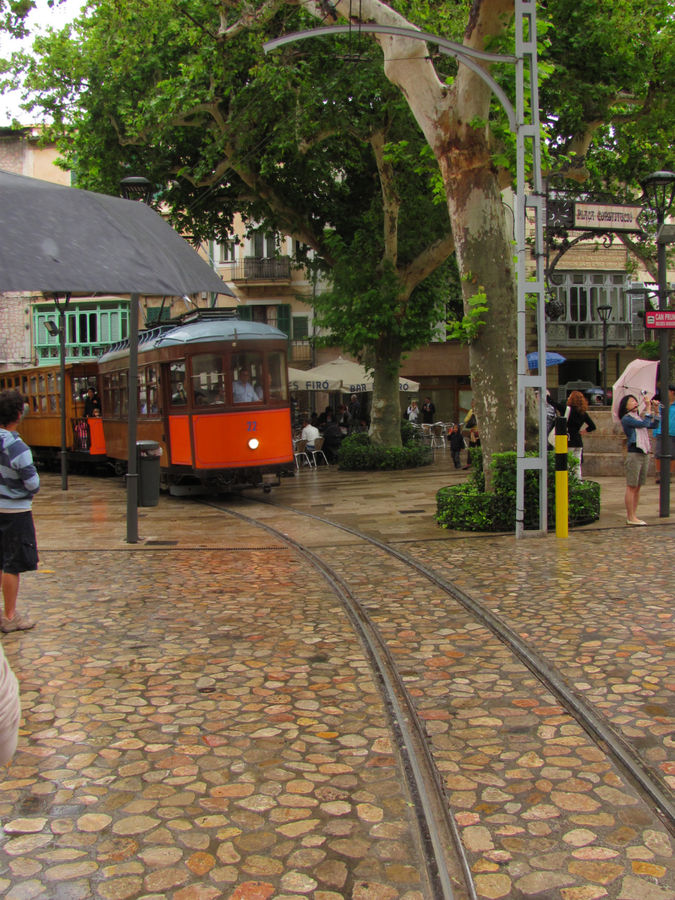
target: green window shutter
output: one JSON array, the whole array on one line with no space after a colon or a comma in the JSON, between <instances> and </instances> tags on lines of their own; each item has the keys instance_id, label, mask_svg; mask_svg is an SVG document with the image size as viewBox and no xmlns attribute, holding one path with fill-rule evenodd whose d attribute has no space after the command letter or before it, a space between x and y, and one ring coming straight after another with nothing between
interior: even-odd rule
<instances>
[{"instance_id":1,"label":"green window shutter","mask_svg":"<svg viewBox=\"0 0 675 900\"><path fill-rule=\"evenodd\" d=\"M237 308L238 317L243 321L253 321L253 306L239 305Z\"/></svg>"},{"instance_id":2,"label":"green window shutter","mask_svg":"<svg viewBox=\"0 0 675 900\"><path fill-rule=\"evenodd\" d=\"M290 338L291 336L291 309L290 304L280 304L277 308L277 327L282 331Z\"/></svg>"},{"instance_id":3,"label":"green window shutter","mask_svg":"<svg viewBox=\"0 0 675 900\"><path fill-rule=\"evenodd\" d=\"M309 316L294 316L292 320L292 336L294 340L306 340L309 336Z\"/></svg>"}]
</instances>

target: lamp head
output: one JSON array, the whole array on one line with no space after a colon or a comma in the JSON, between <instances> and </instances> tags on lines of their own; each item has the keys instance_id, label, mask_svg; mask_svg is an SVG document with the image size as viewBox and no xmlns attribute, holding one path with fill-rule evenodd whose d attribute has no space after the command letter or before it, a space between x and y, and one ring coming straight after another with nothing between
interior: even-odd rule
<instances>
[{"instance_id":1,"label":"lamp head","mask_svg":"<svg viewBox=\"0 0 675 900\"><path fill-rule=\"evenodd\" d=\"M120 180L120 192L122 197L126 199L137 200L149 205L152 198L153 190L152 183L146 178L142 176L128 176Z\"/></svg>"},{"instance_id":2,"label":"lamp head","mask_svg":"<svg viewBox=\"0 0 675 900\"><path fill-rule=\"evenodd\" d=\"M642 185L645 199L650 207L656 214L661 222L670 208L675 197L675 172L660 170L652 173L642 180Z\"/></svg>"}]
</instances>

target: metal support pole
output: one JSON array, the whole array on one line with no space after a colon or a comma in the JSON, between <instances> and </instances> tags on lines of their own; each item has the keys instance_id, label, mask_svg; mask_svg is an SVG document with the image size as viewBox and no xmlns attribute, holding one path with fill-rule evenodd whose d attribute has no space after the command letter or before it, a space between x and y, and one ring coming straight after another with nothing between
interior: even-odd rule
<instances>
[{"instance_id":1,"label":"metal support pole","mask_svg":"<svg viewBox=\"0 0 675 900\"><path fill-rule=\"evenodd\" d=\"M67 448L66 417L66 377L65 373L66 365L66 336L65 331L66 327L65 312L63 308L59 307L59 340L60 374L61 438L60 460L61 482L61 489L64 491L68 490L68 471Z\"/></svg>"},{"instance_id":2,"label":"metal support pole","mask_svg":"<svg viewBox=\"0 0 675 900\"><path fill-rule=\"evenodd\" d=\"M139 539L138 534L138 470L136 444L137 440L138 357L139 294L132 294L130 299L129 318L129 355L128 388L128 445L127 486L127 535L126 539L128 543L137 543Z\"/></svg>"},{"instance_id":3,"label":"metal support pole","mask_svg":"<svg viewBox=\"0 0 675 900\"><path fill-rule=\"evenodd\" d=\"M670 483L671 479L670 466L671 462L669 418L670 412L670 404L669 387L670 381L669 362L669 330L662 328L660 334L660 373L659 384L661 408L660 475L659 517L666 518L670 516ZM658 239L657 248L659 302L659 311L667 310L667 270L666 243ZM664 224L662 219L659 223L659 227Z\"/></svg>"}]
</instances>

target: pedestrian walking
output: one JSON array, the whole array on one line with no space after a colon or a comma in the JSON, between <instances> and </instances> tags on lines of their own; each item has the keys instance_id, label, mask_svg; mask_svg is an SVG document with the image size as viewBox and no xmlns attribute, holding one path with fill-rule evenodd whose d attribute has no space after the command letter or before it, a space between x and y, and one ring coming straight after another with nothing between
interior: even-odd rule
<instances>
[{"instance_id":1,"label":"pedestrian walking","mask_svg":"<svg viewBox=\"0 0 675 900\"><path fill-rule=\"evenodd\" d=\"M29 629L35 626L26 612L22 614L16 611L21 572L36 570L38 565L37 545L32 513L32 499L39 489L39 477L34 465L31 451L18 434L17 429L24 410L24 397L15 390L0 391L0 574L4 608L0 621L0 630L4 633Z\"/></svg>"},{"instance_id":2,"label":"pedestrian walking","mask_svg":"<svg viewBox=\"0 0 675 900\"><path fill-rule=\"evenodd\" d=\"M460 461L461 450L465 448L465 442L458 423L454 424L448 436L453 463L455 468L460 468L461 460Z\"/></svg>"}]
</instances>

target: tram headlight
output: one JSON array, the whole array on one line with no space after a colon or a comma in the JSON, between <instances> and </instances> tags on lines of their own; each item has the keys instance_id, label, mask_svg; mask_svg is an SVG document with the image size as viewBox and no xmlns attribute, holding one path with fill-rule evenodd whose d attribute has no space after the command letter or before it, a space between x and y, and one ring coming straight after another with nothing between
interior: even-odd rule
<instances>
[{"instance_id":1,"label":"tram headlight","mask_svg":"<svg viewBox=\"0 0 675 900\"><path fill-rule=\"evenodd\" d=\"M256 438L250 438L248 442L248 445L251 450L256 450L259 446L259 440Z\"/></svg>"}]
</instances>

